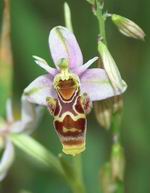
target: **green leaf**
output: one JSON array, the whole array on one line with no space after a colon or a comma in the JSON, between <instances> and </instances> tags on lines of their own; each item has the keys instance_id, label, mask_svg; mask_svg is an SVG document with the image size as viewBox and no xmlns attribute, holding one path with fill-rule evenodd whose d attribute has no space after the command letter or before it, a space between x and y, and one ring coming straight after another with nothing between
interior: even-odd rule
<instances>
[{"instance_id":1,"label":"green leaf","mask_svg":"<svg viewBox=\"0 0 150 193\"><path fill-rule=\"evenodd\" d=\"M41 165L49 169L52 169L58 173L58 174L63 175L64 175L64 172L58 158L55 156L43 146L35 140L29 136L24 134L13 134L12 136L11 134L11 139L15 145L29 156L36 162L37 162Z\"/></svg>"}]
</instances>

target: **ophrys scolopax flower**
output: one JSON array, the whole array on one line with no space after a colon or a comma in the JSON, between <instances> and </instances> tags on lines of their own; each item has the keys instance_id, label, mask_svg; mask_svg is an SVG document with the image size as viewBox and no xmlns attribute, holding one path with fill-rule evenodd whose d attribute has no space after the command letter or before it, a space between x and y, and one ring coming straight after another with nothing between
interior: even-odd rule
<instances>
[{"instance_id":1,"label":"ophrys scolopax flower","mask_svg":"<svg viewBox=\"0 0 150 193\"><path fill-rule=\"evenodd\" d=\"M24 93L30 102L38 104L47 106L50 112L54 118L54 126L58 135L63 146L63 152L67 154L75 155L80 153L80 152L84 151L85 147L87 125L86 114L90 113L91 105L92 101L102 100L113 96L121 94L125 89L119 91L114 93L114 91L104 70L97 68L88 69L92 63L96 61L99 57L95 57L87 62L88 63L83 64L83 57L80 49L75 37L73 33L66 28L61 26L57 26L52 29L49 36L49 44L52 57L56 68L50 67L45 60L39 57L35 56L34 57L37 64L48 72L48 74L40 76L29 85L24 91Z\"/></svg>"}]
</instances>

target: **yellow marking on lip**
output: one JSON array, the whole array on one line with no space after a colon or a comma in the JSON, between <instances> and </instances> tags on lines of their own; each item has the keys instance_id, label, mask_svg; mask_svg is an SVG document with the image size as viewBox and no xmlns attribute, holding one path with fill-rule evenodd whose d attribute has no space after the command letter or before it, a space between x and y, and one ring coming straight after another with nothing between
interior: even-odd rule
<instances>
[{"instance_id":1,"label":"yellow marking on lip","mask_svg":"<svg viewBox=\"0 0 150 193\"><path fill-rule=\"evenodd\" d=\"M60 116L62 117L56 116L55 115L54 119L59 121L62 122L64 120L65 116L69 115L73 120L73 121L77 121L78 119L82 119L80 118L86 119L86 118L85 114L82 114L74 115L70 112L68 111L64 113Z\"/></svg>"},{"instance_id":2,"label":"yellow marking on lip","mask_svg":"<svg viewBox=\"0 0 150 193\"><path fill-rule=\"evenodd\" d=\"M64 133L71 132L77 132L75 131L81 132L81 129L73 128L69 128L69 129L65 127L63 127L63 131Z\"/></svg>"},{"instance_id":3,"label":"yellow marking on lip","mask_svg":"<svg viewBox=\"0 0 150 193\"><path fill-rule=\"evenodd\" d=\"M68 154L74 156L78 154L79 154L85 150L85 143L81 143L83 144L73 145L68 146L70 145L63 145L63 150L62 151L66 154Z\"/></svg>"}]
</instances>

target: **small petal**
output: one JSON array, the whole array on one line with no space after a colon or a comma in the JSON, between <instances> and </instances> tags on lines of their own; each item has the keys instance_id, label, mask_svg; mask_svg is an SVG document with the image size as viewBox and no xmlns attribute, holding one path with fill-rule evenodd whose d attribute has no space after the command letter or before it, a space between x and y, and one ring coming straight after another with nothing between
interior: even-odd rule
<instances>
[{"instance_id":1,"label":"small petal","mask_svg":"<svg viewBox=\"0 0 150 193\"><path fill-rule=\"evenodd\" d=\"M52 57L55 64L57 68L59 63L62 58L69 60L69 64L70 68L74 68L83 64L83 59L82 54L76 39L73 33L66 28L61 26L56 26L58 27L54 27L50 32L49 39L49 44Z\"/></svg>"},{"instance_id":2,"label":"small petal","mask_svg":"<svg viewBox=\"0 0 150 193\"><path fill-rule=\"evenodd\" d=\"M6 175L8 170L12 164L12 163L14 159L14 148L12 144L8 139L6 142L6 144L5 149L0 162L0 181L3 180L3 179Z\"/></svg>"},{"instance_id":3,"label":"small petal","mask_svg":"<svg viewBox=\"0 0 150 193\"><path fill-rule=\"evenodd\" d=\"M48 75L43 75L39 77L32 82L31 83L26 89L25 87L24 94L31 103L35 103L41 105L45 105L45 106L47 105L46 100L47 97L51 97L56 98L56 93L53 87L53 83L51 77Z\"/></svg>"},{"instance_id":4,"label":"small petal","mask_svg":"<svg viewBox=\"0 0 150 193\"><path fill-rule=\"evenodd\" d=\"M78 67L74 69L72 69L73 72L79 76L84 72L86 71L84 70L87 70L97 59L98 61L98 57L95 57L91 59L83 65Z\"/></svg>"},{"instance_id":5,"label":"small petal","mask_svg":"<svg viewBox=\"0 0 150 193\"><path fill-rule=\"evenodd\" d=\"M91 100L93 101L97 101L112 97L113 96L118 95L120 94L119 90L118 92L114 92L114 90L112 86L111 85L106 73L103 69L97 68L93 68L95 69L89 69L84 73L83 74L80 78L81 78L81 89L82 93L87 93Z\"/></svg>"},{"instance_id":6,"label":"small petal","mask_svg":"<svg viewBox=\"0 0 150 193\"><path fill-rule=\"evenodd\" d=\"M45 60L37 56L33 56L33 58L34 58L37 65L38 65L45 70L50 74L53 76L55 76L57 72L57 70L56 69L49 66Z\"/></svg>"}]
</instances>

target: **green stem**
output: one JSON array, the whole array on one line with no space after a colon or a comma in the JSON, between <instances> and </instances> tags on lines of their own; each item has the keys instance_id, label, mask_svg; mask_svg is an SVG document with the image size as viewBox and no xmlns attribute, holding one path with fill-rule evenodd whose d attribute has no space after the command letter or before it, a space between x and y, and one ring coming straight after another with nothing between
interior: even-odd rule
<instances>
[{"instance_id":1,"label":"green stem","mask_svg":"<svg viewBox=\"0 0 150 193\"><path fill-rule=\"evenodd\" d=\"M111 127L113 138L113 143L119 143L120 141L120 129L122 118L122 112L119 112L112 115L112 117Z\"/></svg>"},{"instance_id":2,"label":"green stem","mask_svg":"<svg viewBox=\"0 0 150 193\"><path fill-rule=\"evenodd\" d=\"M97 6L96 11L96 15L98 20L99 32L99 33L102 38L103 42L107 45L106 35L105 24L106 18L104 14L103 16L102 8L103 10L103 5L98 1L100 0L96 0L96 8Z\"/></svg>"},{"instance_id":3,"label":"green stem","mask_svg":"<svg viewBox=\"0 0 150 193\"><path fill-rule=\"evenodd\" d=\"M82 168L82 162L81 155L77 155L77 156L73 158L74 162L74 166L76 170L76 174L77 173L80 180L83 181Z\"/></svg>"},{"instance_id":4,"label":"green stem","mask_svg":"<svg viewBox=\"0 0 150 193\"><path fill-rule=\"evenodd\" d=\"M71 188L73 193L85 193L85 189L83 181L82 173L80 156L73 157L73 158L72 162L71 162L64 158L66 157L66 156L62 154L59 156L60 162L61 164L63 169L64 169L66 175L66 179L70 185Z\"/></svg>"},{"instance_id":5,"label":"green stem","mask_svg":"<svg viewBox=\"0 0 150 193\"><path fill-rule=\"evenodd\" d=\"M124 191L124 183L119 181L120 182L116 182L117 184L116 183L117 187L114 193L124 193L125 189Z\"/></svg>"},{"instance_id":6,"label":"green stem","mask_svg":"<svg viewBox=\"0 0 150 193\"><path fill-rule=\"evenodd\" d=\"M74 157L74 166L76 174L77 177L78 175L78 181L80 184L80 189L82 193L85 193L85 191L86 193L83 179L82 166L82 159L81 155L77 155L79 156Z\"/></svg>"},{"instance_id":7,"label":"green stem","mask_svg":"<svg viewBox=\"0 0 150 193\"><path fill-rule=\"evenodd\" d=\"M96 9L95 14L97 18L98 21L99 31L100 36L105 45L107 45L106 32L106 28L105 24L106 20L106 15L103 14L103 6L102 4L103 2L100 3L99 0L96 0ZM122 117L122 112L117 112L112 114L112 119L111 126L110 126L112 131L113 141L113 143L120 143L120 129ZM117 187L116 186L116 190L112 193L124 193L124 182L122 181L118 183L117 181L115 182ZM115 96L114 99L115 101Z\"/></svg>"},{"instance_id":8,"label":"green stem","mask_svg":"<svg viewBox=\"0 0 150 193\"><path fill-rule=\"evenodd\" d=\"M84 183L79 182L79 180L76 181L78 182L73 182L71 188L72 188L72 192L75 193L85 193L85 188L83 184Z\"/></svg>"}]
</instances>

